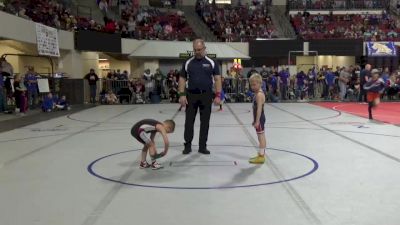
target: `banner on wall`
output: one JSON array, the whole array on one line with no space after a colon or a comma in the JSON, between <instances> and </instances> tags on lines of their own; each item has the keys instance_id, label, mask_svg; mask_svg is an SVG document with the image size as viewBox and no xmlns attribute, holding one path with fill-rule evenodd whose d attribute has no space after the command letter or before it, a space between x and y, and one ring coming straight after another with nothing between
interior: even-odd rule
<instances>
[{"instance_id":1,"label":"banner on wall","mask_svg":"<svg viewBox=\"0 0 400 225\"><path fill-rule=\"evenodd\" d=\"M60 56L58 40L58 33L57 29L43 25L43 24L36 23L36 28L37 46L39 55L44 55L49 56L58 57Z\"/></svg>"},{"instance_id":2,"label":"banner on wall","mask_svg":"<svg viewBox=\"0 0 400 225\"><path fill-rule=\"evenodd\" d=\"M194 55L194 51L188 51L185 53L179 53L179 58L186 59L192 57ZM207 55L210 59L211 58L215 59L217 56L216 54L211 54L207 53Z\"/></svg>"},{"instance_id":3,"label":"banner on wall","mask_svg":"<svg viewBox=\"0 0 400 225\"><path fill-rule=\"evenodd\" d=\"M394 42L367 42L368 57L369 56L397 56L397 51Z\"/></svg>"}]
</instances>

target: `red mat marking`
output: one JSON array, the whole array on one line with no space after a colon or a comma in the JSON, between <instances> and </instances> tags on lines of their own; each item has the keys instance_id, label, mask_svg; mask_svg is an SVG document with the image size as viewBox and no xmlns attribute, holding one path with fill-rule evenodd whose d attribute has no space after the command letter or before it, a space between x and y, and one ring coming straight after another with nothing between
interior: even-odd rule
<instances>
[{"instance_id":1,"label":"red mat marking","mask_svg":"<svg viewBox=\"0 0 400 225\"><path fill-rule=\"evenodd\" d=\"M386 102L384 103L380 103L377 108L373 109L372 113L375 120L387 123L396 125L400 125L400 102ZM331 109L351 114L366 118L368 118L368 104L350 103L324 102L321 102L319 103L312 103L312 104Z\"/></svg>"}]
</instances>

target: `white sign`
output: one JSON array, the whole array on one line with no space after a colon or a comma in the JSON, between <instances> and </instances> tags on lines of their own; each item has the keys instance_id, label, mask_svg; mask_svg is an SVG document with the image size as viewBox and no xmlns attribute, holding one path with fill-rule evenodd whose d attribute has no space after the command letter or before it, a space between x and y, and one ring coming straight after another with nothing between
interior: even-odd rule
<instances>
[{"instance_id":1,"label":"white sign","mask_svg":"<svg viewBox=\"0 0 400 225\"><path fill-rule=\"evenodd\" d=\"M48 79L38 79L37 82L38 80L38 84L39 92L42 93L46 93L50 92Z\"/></svg>"},{"instance_id":2,"label":"white sign","mask_svg":"<svg viewBox=\"0 0 400 225\"><path fill-rule=\"evenodd\" d=\"M60 55L58 41L58 33L57 29L43 25L43 24L36 23L36 30L37 44L39 55L43 55L59 57Z\"/></svg>"}]
</instances>

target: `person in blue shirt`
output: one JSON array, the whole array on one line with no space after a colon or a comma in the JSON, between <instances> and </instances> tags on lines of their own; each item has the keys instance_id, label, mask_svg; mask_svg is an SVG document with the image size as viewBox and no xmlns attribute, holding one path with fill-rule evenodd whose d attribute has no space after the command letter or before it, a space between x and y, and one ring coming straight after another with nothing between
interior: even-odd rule
<instances>
[{"instance_id":1,"label":"person in blue shirt","mask_svg":"<svg viewBox=\"0 0 400 225\"><path fill-rule=\"evenodd\" d=\"M47 96L44 97L42 105L42 111L45 112L50 112L54 109L55 105L54 100L52 93L48 93Z\"/></svg>"},{"instance_id":2,"label":"person in blue shirt","mask_svg":"<svg viewBox=\"0 0 400 225\"><path fill-rule=\"evenodd\" d=\"M335 82L336 77L335 76L331 69L329 68L327 72L326 71L325 80L326 90L327 92L325 96L325 100L332 99L333 95L334 88Z\"/></svg>"},{"instance_id":3,"label":"person in blue shirt","mask_svg":"<svg viewBox=\"0 0 400 225\"><path fill-rule=\"evenodd\" d=\"M37 74L34 70L34 67L29 65L27 73L26 72L24 81L26 85L27 89L27 94L29 107L32 109L36 108L36 107L38 103L38 81Z\"/></svg>"},{"instance_id":4,"label":"person in blue shirt","mask_svg":"<svg viewBox=\"0 0 400 225\"><path fill-rule=\"evenodd\" d=\"M290 75L289 73L289 69L287 68L286 70L282 69L279 74L279 87L281 95L281 97L283 100L287 100L287 95L289 80Z\"/></svg>"},{"instance_id":5,"label":"person in blue shirt","mask_svg":"<svg viewBox=\"0 0 400 225\"><path fill-rule=\"evenodd\" d=\"M386 67L383 72L381 77L386 85L387 84L388 84L390 76L389 74L390 74L389 68L387 67Z\"/></svg>"},{"instance_id":6,"label":"person in blue shirt","mask_svg":"<svg viewBox=\"0 0 400 225\"><path fill-rule=\"evenodd\" d=\"M268 96L270 100L270 101L275 102L279 101L278 100L278 75L277 73L273 73L269 78L268 82L269 84L269 91Z\"/></svg>"},{"instance_id":7,"label":"person in blue shirt","mask_svg":"<svg viewBox=\"0 0 400 225\"><path fill-rule=\"evenodd\" d=\"M213 84L215 84L215 92L214 104L219 105L221 101L221 93L222 87L221 76L218 63L206 55L206 47L203 39L195 39L193 42L193 48L194 56L186 60L183 64L179 79L179 101L182 106L186 106L185 127L184 133L185 145L183 152L183 154L188 154L192 151L191 147L194 133L194 123L198 109L200 112L200 125L199 148L199 153L204 154L210 154L210 152L207 148L207 143L210 119L213 97Z\"/></svg>"},{"instance_id":8,"label":"person in blue shirt","mask_svg":"<svg viewBox=\"0 0 400 225\"><path fill-rule=\"evenodd\" d=\"M55 106L57 109L62 110L69 110L71 109L66 99L66 96L64 95L62 95L62 97L58 99L57 100Z\"/></svg>"},{"instance_id":9,"label":"person in blue shirt","mask_svg":"<svg viewBox=\"0 0 400 225\"><path fill-rule=\"evenodd\" d=\"M305 75L304 71L299 72L296 76L296 97L301 99L303 99L304 95L303 97L303 91L306 78L306 73Z\"/></svg>"}]
</instances>

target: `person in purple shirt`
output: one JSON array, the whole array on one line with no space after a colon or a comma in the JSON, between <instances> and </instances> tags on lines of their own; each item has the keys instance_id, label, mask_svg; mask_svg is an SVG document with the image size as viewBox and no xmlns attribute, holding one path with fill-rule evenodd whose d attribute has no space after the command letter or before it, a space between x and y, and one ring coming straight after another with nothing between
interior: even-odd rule
<instances>
[{"instance_id":1,"label":"person in purple shirt","mask_svg":"<svg viewBox=\"0 0 400 225\"><path fill-rule=\"evenodd\" d=\"M37 75L32 66L29 66L28 68L28 72L26 73L25 78L24 80L27 88L28 99L28 103L30 108L33 109L37 106L38 102L38 86Z\"/></svg>"},{"instance_id":2,"label":"person in purple shirt","mask_svg":"<svg viewBox=\"0 0 400 225\"><path fill-rule=\"evenodd\" d=\"M286 70L282 69L279 74L279 84L280 88L281 96L283 100L287 100L287 93L290 74L289 73L289 68L286 68Z\"/></svg>"},{"instance_id":3,"label":"person in purple shirt","mask_svg":"<svg viewBox=\"0 0 400 225\"><path fill-rule=\"evenodd\" d=\"M305 75L304 71L302 71L300 72L296 75L296 97L299 98L299 96L302 100L304 96L303 95L303 91L306 77L306 73Z\"/></svg>"},{"instance_id":4,"label":"person in purple shirt","mask_svg":"<svg viewBox=\"0 0 400 225\"><path fill-rule=\"evenodd\" d=\"M315 98L315 88L314 84L315 84L316 75L315 68L313 68L309 70L307 76L308 92L308 97L311 98Z\"/></svg>"},{"instance_id":5,"label":"person in purple shirt","mask_svg":"<svg viewBox=\"0 0 400 225\"><path fill-rule=\"evenodd\" d=\"M332 69L328 69L328 71L326 73L325 78L326 92L327 92L325 96L325 100L328 100L330 97L332 100L334 88L335 83L335 79L336 79L335 75L332 71Z\"/></svg>"},{"instance_id":6,"label":"person in purple shirt","mask_svg":"<svg viewBox=\"0 0 400 225\"><path fill-rule=\"evenodd\" d=\"M45 112L51 112L55 107L54 97L53 97L52 93L48 93L47 96L44 97L42 104L42 111Z\"/></svg>"},{"instance_id":7,"label":"person in purple shirt","mask_svg":"<svg viewBox=\"0 0 400 225\"><path fill-rule=\"evenodd\" d=\"M268 81L269 91L268 95L269 99L273 102L277 102L279 97L277 91L278 93L278 73L274 73L269 77Z\"/></svg>"}]
</instances>

